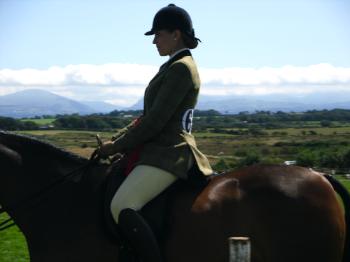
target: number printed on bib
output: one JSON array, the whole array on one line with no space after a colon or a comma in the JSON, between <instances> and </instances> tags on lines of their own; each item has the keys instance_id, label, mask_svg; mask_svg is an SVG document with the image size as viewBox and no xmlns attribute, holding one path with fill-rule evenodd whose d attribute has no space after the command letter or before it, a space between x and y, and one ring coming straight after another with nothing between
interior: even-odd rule
<instances>
[{"instance_id":1,"label":"number printed on bib","mask_svg":"<svg viewBox=\"0 0 350 262\"><path fill-rule=\"evenodd\" d=\"M182 126L185 131L189 133L191 133L192 130L193 120L194 109L188 109L184 114L182 120Z\"/></svg>"}]
</instances>

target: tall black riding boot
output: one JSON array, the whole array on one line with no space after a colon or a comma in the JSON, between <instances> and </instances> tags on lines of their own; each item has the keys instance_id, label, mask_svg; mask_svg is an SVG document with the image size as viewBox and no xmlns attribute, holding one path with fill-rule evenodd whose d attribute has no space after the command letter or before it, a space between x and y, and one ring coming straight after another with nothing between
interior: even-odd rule
<instances>
[{"instance_id":1,"label":"tall black riding boot","mask_svg":"<svg viewBox=\"0 0 350 262\"><path fill-rule=\"evenodd\" d=\"M142 216L138 212L131 209L125 209L120 212L119 218L119 224L120 228L130 244L133 249L141 260L143 262L160 262L162 261L160 249L157 242L152 230Z\"/></svg>"}]
</instances>

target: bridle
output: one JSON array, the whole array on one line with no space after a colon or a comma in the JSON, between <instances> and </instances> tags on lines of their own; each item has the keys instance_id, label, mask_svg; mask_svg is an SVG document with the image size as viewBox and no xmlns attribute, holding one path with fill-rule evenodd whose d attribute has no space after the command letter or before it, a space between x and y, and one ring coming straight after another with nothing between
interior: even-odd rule
<instances>
[{"instance_id":1,"label":"bridle","mask_svg":"<svg viewBox=\"0 0 350 262\"><path fill-rule=\"evenodd\" d=\"M67 181L68 178L72 178L78 175L84 175L91 166L93 164L99 161L100 157L98 154L98 150L95 150L89 158L88 162L76 168L61 176L43 188L27 197L26 200L16 203L10 206L0 206L0 215L8 211L23 211L30 203L48 193L55 188L60 185ZM12 218L10 218L0 223L0 231L3 231L15 225Z\"/></svg>"}]
</instances>

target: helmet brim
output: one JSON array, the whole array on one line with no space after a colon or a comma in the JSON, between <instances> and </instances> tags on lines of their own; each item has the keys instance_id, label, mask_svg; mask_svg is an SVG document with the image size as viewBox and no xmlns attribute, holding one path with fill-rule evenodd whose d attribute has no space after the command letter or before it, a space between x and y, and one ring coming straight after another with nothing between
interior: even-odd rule
<instances>
[{"instance_id":1,"label":"helmet brim","mask_svg":"<svg viewBox=\"0 0 350 262\"><path fill-rule=\"evenodd\" d=\"M149 31L144 34L144 35L151 36L149 35L154 35L155 33L155 31L153 29Z\"/></svg>"}]
</instances>

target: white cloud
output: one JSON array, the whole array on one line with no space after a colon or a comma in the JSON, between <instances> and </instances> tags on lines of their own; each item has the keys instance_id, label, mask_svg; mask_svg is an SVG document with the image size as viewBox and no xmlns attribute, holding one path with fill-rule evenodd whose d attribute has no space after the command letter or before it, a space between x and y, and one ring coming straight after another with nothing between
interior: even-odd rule
<instances>
[{"instance_id":1,"label":"white cloud","mask_svg":"<svg viewBox=\"0 0 350 262\"><path fill-rule=\"evenodd\" d=\"M250 68L235 68L213 69L200 69L201 77L204 84L221 85L249 85L253 86L262 85L301 85L344 84L350 84L350 68L335 67L329 64L324 63L322 64L313 65L305 67L299 67L287 65L280 68L263 67L258 69Z\"/></svg>"},{"instance_id":2,"label":"white cloud","mask_svg":"<svg viewBox=\"0 0 350 262\"><path fill-rule=\"evenodd\" d=\"M157 71L156 67L147 65L129 64L113 64L95 65L82 64L78 65L69 65L65 67L51 67L45 70L31 69L24 69L16 70L6 69L0 70L0 85L37 86L54 86L77 85L95 85L104 86L127 85L144 85Z\"/></svg>"},{"instance_id":3,"label":"white cloud","mask_svg":"<svg viewBox=\"0 0 350 262\"><path fill-rule=\"evenodd\" d=\"M130 106L143 96L145 88L150 80L156 73L158 68L154 66L133 64L115 64L93 65L84 64L61 67L54 66L45 70L31 69L12 70L8 69L0 69L0 96L25 89L40 88L77 100L92 100L107 101L120 106ZM218 69L200 68L202 87L201 93L205 95L251 95L305 93L332 91L345 91L350 92L350 68L337 67L324 63L302 67L288 65L278 68L267 67L259 68L224 68Z\"/></svg>"}]
</instances>

